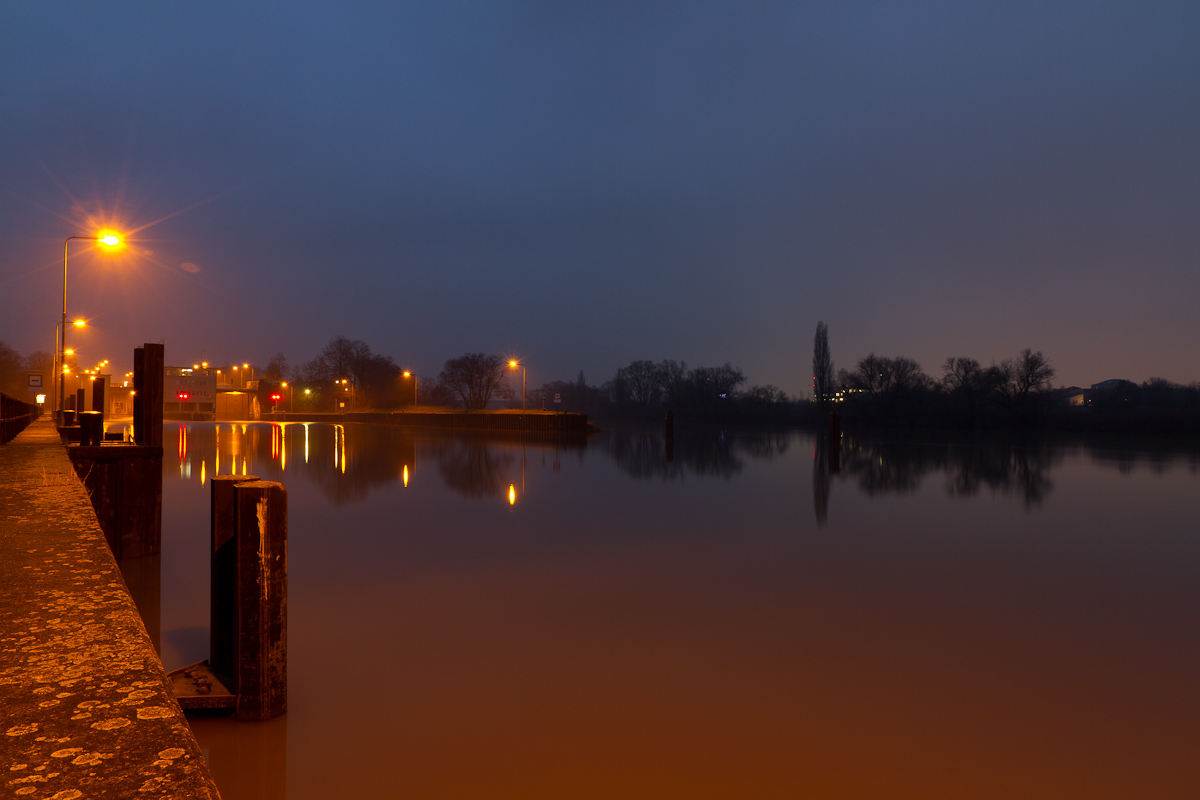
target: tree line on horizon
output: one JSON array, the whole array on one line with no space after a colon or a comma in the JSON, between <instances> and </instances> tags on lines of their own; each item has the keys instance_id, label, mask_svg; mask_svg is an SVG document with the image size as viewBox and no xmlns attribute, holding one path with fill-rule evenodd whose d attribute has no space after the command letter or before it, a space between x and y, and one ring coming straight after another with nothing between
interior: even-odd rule
<instances>
[{"instance_id":1,"label":"tree line on horizon","mask_svg":"<svg viewBox=\"0 0 1200 800\"><path fill-rule=\"evenodd\" d=\"M939 379L927 375L915 360L902 356L884 357L871 353L859 360L853 370L840 369L834 374L825 322L819 322L815 334L812 366L814 377L814 404L824 413L836 411L853 421L886 426L960 428L964 429L1054 427L1085 430L1134 428L1162 432L1200 431L1200 381L1187 386L1154 377L1140 385L1125 380L1099 390L1053 389L1052 381L1057 372L1043 352L1025 348L1016 357L986 366L975 359L958 355L946 358ZM1070 399L1083 396L1082 408L1070 408Z\"/></svg>"},{"instance_id":2,"label":"tree line on horizon","mask_svg":"<svg viewBox=\"0 0 1200 800\"><path fill-rule=\"evenodd\" d=\"M1064 391L1051 388L1056 371L1044 353L1026 347L1016 357L987 365L966 356L947 357L939 377L929 376L913 358L866 355L850 369L835 369L830 353L828 327L819 321L813 341L813 397L791 396L772 384L747 386L744 372L732 364L690 367L680 360L634 360L599 385L588 384L581 370L575 381L554 380L528 391L526 407L587 413L596 420L658 425L669 410L684 424L731 423L818 424L833 410L851 423L897 427L985 428L1036 427L1049 423L1064 427L1200 431L1200 381L1186 386L1156 377L1139 385L1126 381L1087 396L1087 417L1067 411ZM499 356L472 352L446 361L439 375L407 378L391 356L375 353L365 342L335 335L313 358L293 367L281 351L258 371L260 403L269 408L269 397L285 380L293 386L289 397L296 411L334 411L332 396L348 396L354 409L394 409L411 403L477 409L500 402L520 408L520 384L513 385L514 370ZM0 341L0 390L20 399L26 394L24 372L53 370L53 354L38 351L24 357Z\"/></svg>"}]
</instances>

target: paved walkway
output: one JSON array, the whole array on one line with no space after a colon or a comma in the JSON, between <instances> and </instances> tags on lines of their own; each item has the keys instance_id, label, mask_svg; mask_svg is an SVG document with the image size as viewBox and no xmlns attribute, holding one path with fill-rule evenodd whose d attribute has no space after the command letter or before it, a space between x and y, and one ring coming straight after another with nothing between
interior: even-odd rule
<instances>
[{"instance_id":1,"label":"paved walkway","mask_svg":"<svg viewBox=\"0 0 1200 800\"><path fill-rule=\"evenodd\" d=\"M74 472L51 420L42 418L0 449L0 797L55 798L219 798L199 747L169 689L164 671L99 527L84 489Z\"/></svg>"}]
</instances>

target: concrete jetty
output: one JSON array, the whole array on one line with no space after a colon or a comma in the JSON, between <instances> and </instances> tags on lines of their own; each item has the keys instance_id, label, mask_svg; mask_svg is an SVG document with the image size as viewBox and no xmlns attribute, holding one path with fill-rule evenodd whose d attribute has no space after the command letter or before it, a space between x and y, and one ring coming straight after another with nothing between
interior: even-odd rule
<instances>
[{"instance_id":1,"label":"concrete jetty","mask_svg":"<svg viewBox=\"0 0 1200 800\"><path fill-rule=\"evenodd\" d=\"M50 419L41 419L0 449L0 795L33 798L220 798L203 755L170 689L163 667L135 607L85 491Z\"/></svg>"}]
</instances>

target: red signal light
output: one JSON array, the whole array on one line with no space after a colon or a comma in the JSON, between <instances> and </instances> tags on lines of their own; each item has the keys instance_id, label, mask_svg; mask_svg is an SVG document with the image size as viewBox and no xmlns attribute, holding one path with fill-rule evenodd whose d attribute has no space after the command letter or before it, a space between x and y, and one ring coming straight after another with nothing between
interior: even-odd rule
<instances>
[{"instance_id":1,"label":"red signal light","mask_svg":"<svg viewBox=\"0 0 1200 800\"><path fill-rule=\"evenodd\" d=\"M276 402L280 401L282 399L282 395L279 393L274 393L271 395L271 399Z\"/></svg>"},{"instance_id":2,"label":"red signal light","mask_svg":"<svg viewBox=\"0 0 1200 800\"><path fill-rule=\"evenodd\" d=\"M181 391L177 393L177 398L181 401L185 401L189 399L190 395L187 391Z\"/></svg>"}]
</instances>

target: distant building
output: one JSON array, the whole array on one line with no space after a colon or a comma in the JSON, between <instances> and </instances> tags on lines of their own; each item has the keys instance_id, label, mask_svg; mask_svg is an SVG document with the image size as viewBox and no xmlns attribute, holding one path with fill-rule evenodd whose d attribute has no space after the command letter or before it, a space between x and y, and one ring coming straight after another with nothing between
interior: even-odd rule
<instances>
[{"instance_id":1,"label":"distant building","mask_svg":"<svg viewBox=\"0 0 1200 800\"><path fill-rule=\"evenodd\" d=\"M1085 390L1079 387L1072 386L1060 389L1054 391L1055 396L1063 403L1070 406L1082 406L1086 404L1086 398L1089 390Z\"/></svg>"},{"instance_id":2,"label":"distant building","mask_svg":"<svg viewBox=\"0 0 1200 800\"><path fill-rule=\"evenodd\" d=\"M248 391L223 389L218 393L215 414L215 419L219 421L236 421L259 420L261 411L257 395Z\"/></svg>"},{"instance_id":3,"label":"distant building","mask_svg":"<svg viewBox=\"0 0 1200 800\"><path fill-rule=\"evenodd\" d=\"M163 401L164 419L211 419L215 417L217 397L217 379L215 370L203 368L175 367L167 366L164 370Z\"/></svg>"}]
</instances>

